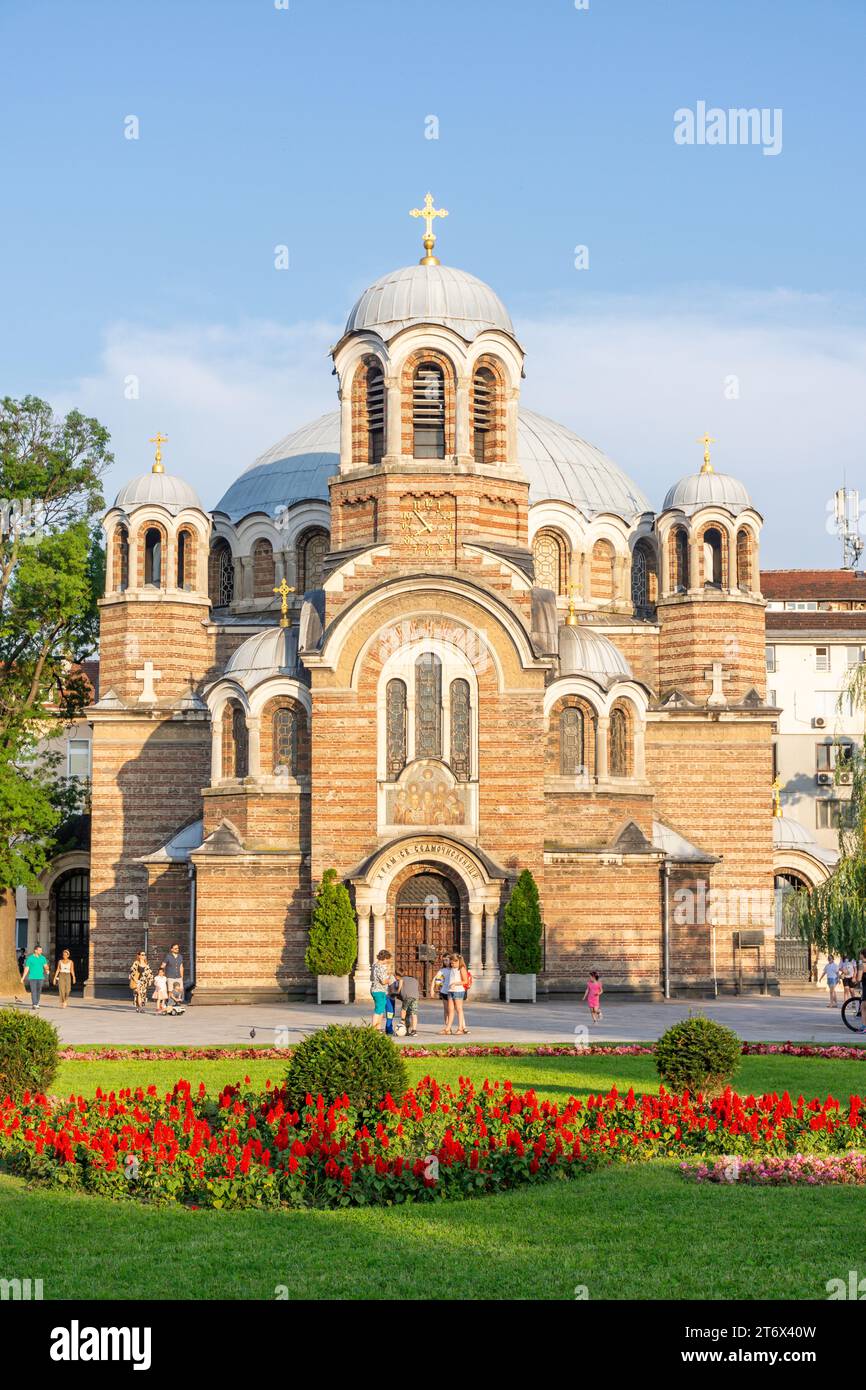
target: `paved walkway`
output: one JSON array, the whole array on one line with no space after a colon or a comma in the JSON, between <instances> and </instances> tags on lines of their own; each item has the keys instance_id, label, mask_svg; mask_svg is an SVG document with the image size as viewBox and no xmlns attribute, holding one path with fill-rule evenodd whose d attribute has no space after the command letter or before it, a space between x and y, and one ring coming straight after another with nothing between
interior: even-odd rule
<instances>
[{"instance_id":1,"label":"paved walkway","mask_svg":"<svg viewBox=\"0 0 866 1390\"><path fill-rule=\"evenodd\" d=\"M827 994L816 992L778 998L728 998L718 1001L634 1002L616 997L605 1001L603 1023L590 1028L586 1006L575 996L535 1004L475 1003L468 1008L469 1036L448 1039L453 1044L508 1042L530 1043L592 1041L653 1041L673 1022L697 1010L731 1027L746 1041L813 1041L825 1044L854 1044L862 1040L843 1026L838 1010L827 1009ZM288 1045L330 1022L357 1022L370 1016L357 1006L298 1003L249 1006L190 1006L181 1018L156 1016L151 1004L146 1015L137 1015L125 1000L74 1000L62 1011L54 994L46 995L40 1014L56 1025L63 1041L76 1044L199 1045ZM417 1042L442 1043L440 1005L422 1001Z\"/></svg>"}]
</instances>

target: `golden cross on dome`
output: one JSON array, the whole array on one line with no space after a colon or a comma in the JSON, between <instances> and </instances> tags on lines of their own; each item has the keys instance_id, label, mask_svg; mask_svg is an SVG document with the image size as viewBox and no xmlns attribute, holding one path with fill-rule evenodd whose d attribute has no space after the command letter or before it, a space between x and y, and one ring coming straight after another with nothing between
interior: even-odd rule
<instances>
[{"instance_id":1,"label":"golden cross on dome","mask_svg":"<svg viewBox=\"0 0 866 1390\"><path fill-rule=\"evenodd\" d=\"M781 785L780 778L778 775L772 784L773 792L773 798L774 814L777 818L782 816L781 795Z\"/></svg>"},{"instance_id":2,"label":"golden cross on dome","mask_svg":"<svg viewBox=\"0 0 866 1390\"><path fill-rule=\"evenodd\" d=\"M569 597L568 611L565 621L567 626L574 627L579 625L578 619L575 610L575 602L574 598L575 586L573 580L570 579L568 587Z\"/></svg>"},{"instance_id":3,"label":"golden cross on dome","mask_svg":"<svg viewBox=\"0 0 866 1390\"><path fill-rule=\"evenodd\" d=\"M703 461L702 472L709 473L714 471L711 461L709 445L718 442L707 433L697 441L704 445L704 457Z\"/></svg>"},{"instance_id":4,"label":"golden cross on dome","mask_svg":"<svg viewBox=\"0 0 866 1390\"><path fill-rule=\"evenodd\" d=\"M285 628L290 627L290 621L288 615L288 595L296 592L294 588L288 586L286 579L283 578L279 586L274 588L273 592L281 597L281 612L280 627Z\"/></svg>"},{"instance_id":5,"label":"golden cross on dome","mask_svg":"<svg viewBox=\"0 0 866 1390\"><path fill-rule=\"evenodd\" d=\"M156 444L155 461L152 468L152 472L159 473L163 472L161 445L168 441L168 437L163 435L158 431L156 436L147 441Z\"/></svg>"},{"instance_id":6,"label":"golden cross on dome","mask_svg":"<svg viewBox=\"0 0 866 1390\"><path fill-rule=\"evenodd\" d=\"M433 195L427 191L423 207L411 209L409 215L418 218L424 218L426 230L423 242L426 254L418 263L423 264L439 264L439 259L432 254L436 239L432 231L433 220L437 217L445 218L449 215L447 209L435 209Z\"/></svg>"}]
</instances>

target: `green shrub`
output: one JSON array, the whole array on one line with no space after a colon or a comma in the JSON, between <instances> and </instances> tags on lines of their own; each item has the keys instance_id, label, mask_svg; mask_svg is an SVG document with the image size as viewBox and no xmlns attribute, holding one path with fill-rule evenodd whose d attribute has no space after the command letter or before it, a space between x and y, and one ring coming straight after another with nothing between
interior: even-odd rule
<instances>
[{"instance_id":1,"label":"green shrub","mask_svg":"<svg viewBox=\"0 0 866 1390\"><path fill-rule=\"evenodd\" d=\"M733 1031L701 1015L694 1015L673 1025L658 1040L655 1050L656 1067L661 1080L671 1089L679 1093L686 1089L693 1093L699 1091L711 1096L720 1093L730 1081L739 1066L741 1054L741 1042Z\"/></svg>"},{"instance_id":2,"label":"green shrub","mask_svg":"<svg viewBox=\"0 0 866 1390\"><path fill-rule=\"evenodd\" d=\"M0 1014L0 1100L8 1094L17 1101L25 1091L44 1093L50 1085L57 1071L59 1039L55 1027L36 1015L20 1009L1 1009Z\"/></svg>"},{"instance_id":3,"label":"green shrub","mask_svg":"<svg viewBox=\"0 0 866 1390\"><path fill-rule=\"evenodd\" d=\"M305 954L305 963L311 974L343 976L352 970L357 955L357 926L348 891L339 879L335 869L331 868L326 871L317 889L312 913L308 947Z\"/></svg>"},{"instance_id":4,"label":"green shrub","mask_svg":"<svg viewBox=\"0 0 866 1390\"><path fill-rule=\"evenodd\" d=\"M389 1092L398 1100L408 1088L406 1068L399 1050L387 1035L374 1028L333 1024L310 1035L299 1044L292 1055L286 1079L287 1098L295 1109L302 1108L307 1092L315 1098L321 1093L327 1104L345 1093L357 1109L368 1112Z\"/></svg>"},{"instance_id":5,"label":"green shrub","mask_svg":"<svg viewBox=\"0 0 866 1390\"><path fill-rule=\"evenodd\" d=\"M517 880L503 914L501 942L508 972L520 974L538 974L542 964L541 942L542 926L538 889L532 873L524 869Z\"/></svg>"}]
</instances>

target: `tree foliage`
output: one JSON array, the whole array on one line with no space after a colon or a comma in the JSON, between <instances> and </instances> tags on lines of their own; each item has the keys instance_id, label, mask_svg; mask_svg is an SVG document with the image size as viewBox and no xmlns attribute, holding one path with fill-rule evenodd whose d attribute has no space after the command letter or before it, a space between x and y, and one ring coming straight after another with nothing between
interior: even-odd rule
<instances>
[{"instance_id":1,"label":"tree foliage","mask_svg":"<svg viewBox=\"0 0 866 1390\"><path fill-rule=\"evenodd\" d=\"M517 880L503 914L502 933L502 948L509 973L536 974L540 971L542 963L541 941L542 937L542 923L538 887L530 870L523 870Z\"/></svg>"},{"instance_id":2,"label":"tree foliage","mask_svg":"<svg viewBox=\"0 0 866 1390\"><path fill-rule=\"evenodd\" d=\"M843 771L851 780L851 796L846 815L839 827L839 860L830 877L817 886L790 894L784 909L801 936L825 953L856 958L860 950L866 948L866 737L860 745L840 744L837 739L836 778L837 783ZM839 701L840 712L849 699L853 708L866 712L866 664L861 663L850 670ZM845 747L846 755L842 760L839 752L840 747Z\"/></svg>"},{"instance_id":3,"label":"tree foliage","mask_svg":"<svg viewBox=\"0 0 866 1390\"><path fill-rule=\"evenodd\" d=\"M82 788L62 775L62 758L50 745L89 703L92 693L86 677L74 665L94 650L98 630L97 599L101 588L102 554L98 541L98 519L104 504L100 478L112 460L105 427L75 410L58 419L47 403L31 396L18 401L7 397L0 401L0 895L3 899L0 932L0 993L8 992L10 956L9 919L14 923L14 888L18 883L33 887L50 857L54 833L63 820L81 805Z\"/></svg>"}]
</instances>

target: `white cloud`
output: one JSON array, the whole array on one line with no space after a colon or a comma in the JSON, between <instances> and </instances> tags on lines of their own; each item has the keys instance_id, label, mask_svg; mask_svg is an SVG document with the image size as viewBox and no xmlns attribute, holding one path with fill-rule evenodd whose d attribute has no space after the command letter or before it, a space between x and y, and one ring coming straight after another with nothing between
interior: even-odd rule
<instances>
[{"instance_id":1,"label":"white cloud","mask_svg":"<svg viewBox=\"0 0 866 1390\"><path fill-rule=\"evenodd\" d=\"M778 566L837 565L839 546L825 529L826 503L844 476L855 487L862 478L866 350L860 303L838 304L821 296L781 290L768 294L730 294L703 287L666 298L586 298L578 304L547 303L542 314L518 320L517 328L528 356L524 403L566 424L610 454L658 507L670 483L700 465L699 434L715 435L714 463L745 481L766 521L763 563ZM165 330L119 323L106 330L101 371L51 395L60 410L74 403L109 426L117 461L106 492L149 465L153 450L146 440L159 429L169 436L165 462L197 487L206 505L212 505L243 468L281 436L337 405L328 351L342 331L337 324L248 321L235 326L182 324ZM124 399L124 381L134 374L140 383L139 400ZM731 400L730 378L737 378L738 396Z\"/></svg>"}]
</instances>

